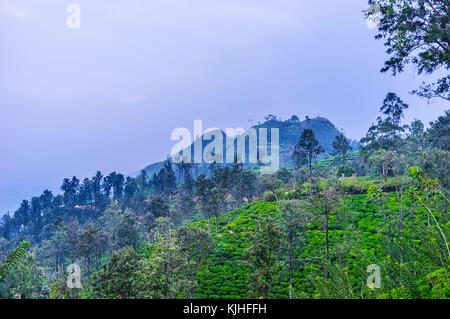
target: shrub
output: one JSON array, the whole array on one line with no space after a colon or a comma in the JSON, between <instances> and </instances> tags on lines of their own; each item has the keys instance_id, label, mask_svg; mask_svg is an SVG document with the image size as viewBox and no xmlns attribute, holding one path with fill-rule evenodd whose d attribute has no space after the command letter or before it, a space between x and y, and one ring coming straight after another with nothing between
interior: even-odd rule
<instances>
[{"instance_id":1,"label":"shrub","mask_svg":"<svg viewBox=\"0 0 450 319\"><path fill-rule=\"evenodd\" d=\"M265 192L263 196L263 200L266 202L275 202L277 201L277 197L276 196L273 192L267 191L269 192Z\"/></svg>"},{"instance_id":2,"label":"shrub","mask_svg":"<svg viewBox=\"0 0 450 319\"><path fill-rule=\"evenodd\" d=\"M337 172L337 177L342 177L340 176L344 175L344 177L351 177L355 172L355 171L352 167L346 166L340 166Z\"/></svg>"}]
</instances>

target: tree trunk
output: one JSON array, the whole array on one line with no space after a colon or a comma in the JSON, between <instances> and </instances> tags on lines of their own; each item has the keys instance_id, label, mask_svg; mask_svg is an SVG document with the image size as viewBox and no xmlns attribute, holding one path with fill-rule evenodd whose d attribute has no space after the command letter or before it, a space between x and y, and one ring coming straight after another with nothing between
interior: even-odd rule
<instances>
[{"instance_id":1,"label":"tree trunk","mask_svg":"<svg viewBox=\"0 0 450 319\"><path fill-rule=\"evenodd\" d=\"M309 191L311 197L312 194L312 161L313 160L309 159Z\"/></svg>"},{"instance_id":2,"label":"tree trunk","mask_svg":"<svg viewBox=\"0 0 450 319\"><path fill-rule=\"evenodd\" d=\"M428 191L426 190L425 192L426 196L426 200L427 216L427 223L429 227L430 225L430 213L429 200Z\"/></svg>"},{"instance_id":3,"label":"tree trunk","mask_svg":"<svg viewBox=\"0 0 450 319\"><path fill-rule=\"evenodd\" d=\"M292 288L293 270L293 259L291 255L289 262L289 299L293 299L292 292Z\"/></svg>"},{"instance_id":4,"label":"tree trunk","mask_svg":"<svg viewBox=\"0 0 450 319\"><path fill-rule=\"evenodd\" d=\"M325 214L326 215L325 228L325 237L326 249L325 262L324 281L327 282L328 276L328 270L327 266L329 255L329 241L328 237L329 225L329 213L327 210Z\"/></svg>"},{"instance_id":5,"label":"tree trunk","mask_svg":"<svg viewBox=\"0 0 450 319\"><path fill-rule=\"evenodd\" d=\"M192 289L189 285L188 292L188 297L189 299L193 299L192 296ZM188 274L188 280L190 286L191 284L191 272L189 269ZM189 259L187 263L189 266L190 262Z\"/></svg>"},{"instance_id":6,"label":"tree trunk","mask_svg":"<svg viewBox=\"0 0 450 319\"><path fill-rule=\"evenodd\" d=\"M397 181L398 181L397 175L395 175L395 188L397 197L398 207L399 215L400 225L400 229L401 235L402 237L403 229L403 220L402 207L399 190L398 189Z\"/></svg>"}]
</instances>

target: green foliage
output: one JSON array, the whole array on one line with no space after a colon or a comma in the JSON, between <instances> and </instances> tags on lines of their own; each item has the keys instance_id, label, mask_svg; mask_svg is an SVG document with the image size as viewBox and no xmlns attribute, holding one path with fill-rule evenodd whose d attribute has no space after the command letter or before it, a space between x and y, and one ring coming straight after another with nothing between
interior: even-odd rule
<instances>
[{"instance_id":1,"label":"green foliage","mask_svg":"<svg viewBox=\"0 0 450 319\"><path fill-rule=\"evenodd\" d=\"M277 199L276 195L272 192L268 191L263 194L263 200L266 202L276 202L277 200Z\"/></svg>"},{"instance_id":2,"label":"green foliage","mask_svg":"<svg viewBox=\"0 0 450 319\"><path fill-rule=\"evenodd\" d=\"M281 244L281 232L278 226L271 217L263 220L261 219L256 222L256 228L250 235L248 240L250 247L245 250L243 256L243 260L249 265L250 271L248 278L248 296L252 298L269 298L269 293L272 288L274 278L278 269L277 260L278 254Z\"/></svg>"},{"instance_id":3,"label":"green foliage","mask_svg":"<svg viewBox=\"0 0 450 319\"><path fill-rule=\"evenodd\" d=\"M355 174L355 170L351 167L347 166L340 166L337 172L336 176L339 177L343 176L345 177L349 177Z\"/></svg>"},{"instance_id":4,"label":"green foliage","mask_svg":"<svg viewBox=\"0 0 450 319\"><path fill-rule=\"evenodd\" d=\"M18 246L13 252L6 260L4 264L0 266L0 283L3 282L8 275L17 264L20 260L22 258L25 256L30 243L26 241L22 241Z\"/></svg>"},{"instance_id":5,"label":"green foliage","mask_svg":"<svg viewBox=\"0 0 450 319\"><path fill-rule=\"evenodd\" d=\"M151 180L145 172L134 179L114 172L104 178L100 172L82 182L75 177L63 180L63 195L53 196L50 191L22 203L12 218L6 214L0 224L0 258L7 261L0 269L4 282L0 284L0 297L10 298L264 298L448 298L449 249L448 194L448 138L448 115L441 117L426 131L421 121L414 121L407 130L400 122L405 105L395 94L388 94L381 109L384 117L368 133L365 146L366 164L358 151L346 155L350 147L349 141L336 133L335 127L324 119L310 119L304 122L271 120L263 125L270 127L284 124L287 130L296 130L284 136L293 145L297 142L309 167L291 170L289 162L274 175L264 176L239 164L226 166L212 165L210 171L197 177L197 167L186 164L178 165L178 183L169 158ZM75 262L81 265L83 290L68 290L64 279L66 266ZM367 266L375 263L381 267L382 287L374 290L366 286ZM329 150L335 136L336 157L313 163L321 152L319 145L326 141L325 149ZM25 245L7 258L8 254L21 238L33 239L32 254L24 254ZM324 132L316 127L327 127L328 137L318 136ZM196 168L195 180L190 173L191 168ZM304 125L312 125L306 130L298 130ZM292 152L289 144L282 152Z\"/></svg>"},{"instance_id":6,"label":"green foliage","mask_svg":"<svg viewBox=\"0 0 450 319\"><path fill-rule=\"evenodd\" d=\"M5 298L10 299L14 298L21 299L44 298L48 298L48 286L47 279L45 276L45 271L36 259L34 254L22 251L19 258L14 262L13 271L10 271L8 276L0 284L0 298ZM26 244L20 248L24 248L28 245Z\"/></svg>"},{"instance_id":7,"label":"green foliage","mask_svg":"<svg viewBox=\"0 0 450 319\"><path fill-rule=\"evenodd\" d=\"M343 134L338 134L340 135L337 135L335 140L333 143L333 147L334 149L332 155L341 155L342 157L342 165L345 166L345 161L347 153L352 150L352 148L349 144L348 140L347 139Z\"/></svg>"},{"instance_id":8,"label":"green foliage","mask_svg":"<svg viewBox=\"0 0 450 319\"><path fill-rule=\"evenodd\" d=\"M140 268L140 256L130 247L126 247L118 251L113 253L108 263L103 265L102 269L93 275L92 284L92 297L97 298L118 298L122 299L127 298L132 298L136 296L133 286L137 275L136 275Z\"/></svg>"},{"instance_id":9,"label":"green foliage","mask_svg":"<svg viewBox=\"0 0 450 319\"><path fill-rule=\"evenodd\" d=\"M418 74L435 72L442 68L449 69L450 54L448 28L450 20L449 15L449 4L447 0L429 0L425 1L417 0L404 1L382 0L369 0L368 3L378 5L382 15L380 22L379 31L375 38L384 40L389 57L381 71L385 72L390 71L395 75L404 71L406 65L413 64ZM440 97L449 101L449 76L446 76L435 84L423 86L414 92L426 98ZM369 17L371 12L366 12Z\"/></svg>"},{"instance_id":10,"label":"green foliage","mask_svg":"<svg viewBox=\"0 0 450 319\"><path fill-rule=\"evenodd\" d=\"M302 133L299 140L294 149L293 158L294 164L295 162L296 167L300 167L303 165L308 163L311 167L312 162L316 159L318 155L325 152L324 148L319 145L319 140L316 139L314 132L310 129L305 129Z\"/></svg>"}]
</instances>

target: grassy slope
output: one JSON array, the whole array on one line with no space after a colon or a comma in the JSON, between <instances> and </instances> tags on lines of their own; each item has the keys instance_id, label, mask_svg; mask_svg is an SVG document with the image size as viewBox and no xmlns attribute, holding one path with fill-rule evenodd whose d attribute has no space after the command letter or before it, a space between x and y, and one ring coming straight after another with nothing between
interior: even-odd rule
<instances>
[{"instance_id":1,"label":"grassy slope","mask_svg":"<svg viewBox=\"0 0 450 319\"><path fill-rule=\"evenodd\" d=\"M244 249L249 246L246 240L250 231L254 230L255 220L258 216L273 216L276 220L279 213L277 203L270 203L258 201L247 205L239 209L220 216L218 221L219 227L216 233L215 228L215 220L211 220L213 235L217 245L217 250L210 267L201 269L198 275L200 285L197 290L197 298L245 298L246 280L249 269L241 260ZM365 195L352 195L345 199L344 213L331 215L330 232L330 246L333 259L346 264L357 265L354 261L362 256L348 244L357 242L360 249L364 251L365 259L373 263L377 263L383 258L381 248L381 235L380 230L388 227L389 223L385 223L387 217L372 204L366 204ZM312 283L317 278L323 276L324 234L320 223L315 223L307 232L307 245L299 254L299 260L303 263L294 276L294 289L296 297L313 297L317 294ZM288 292L287 273L281 273L272 292L274 298L288 298ZM396 210L395 197L391 194L388 204L392 213ZM349 269L356 278L351 278L357 283L361 269ZM196 223L207 230L207 220Z\"/></svg>"}]
</instances>

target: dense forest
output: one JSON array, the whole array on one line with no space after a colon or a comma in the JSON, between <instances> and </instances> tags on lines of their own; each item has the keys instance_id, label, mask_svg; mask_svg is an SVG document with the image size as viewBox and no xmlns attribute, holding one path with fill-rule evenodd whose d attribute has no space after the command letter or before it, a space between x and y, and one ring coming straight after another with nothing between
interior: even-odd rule
<instances>
[{"instance_id":1,"label":"dense forest","mask_svg":"<svg viewBox=\"0 0 450 319\"><path fill-rule=\"evenodd\" d=\"M0 298L75 298L86 299L109 298L150 298L161 299L184 298L360 298L365 299L450 298L450 219L450 110L427 125L418 119L405 124L404 115L409 106L396 93L390 92L379 103L379 114L360 141L351 141L324 118L299 120L296 115L285 121L271 114L255 127L277 127L281 130L282 164L276 174L261 174L261 165L174 163L170 157L129 177L115 171L105 176L100 170L93 177L82 180L75 177L63 179L58 195L46 190L40 195L23 201L15 213L5 213L0 220ZM449 23L449 4L447 0L412 1L370 0L368 4L377 5L382 15L376 38L384 41L388 58L381 71L397 75L411 65L418 74L438 74L445 69L445 76L432 83L425 83L411 92L425 99L448 103L450 78L448 71L450 58Z\"/></svg>"},{"instance_id":2,"label":"dense forest","mask_svg":"<svg viewBox=\"0 0 450 319\"><path fill-rule=\"evenodd\" d=\"M450 253L448 243L450 222L448 218L449 194L450 111L431 123L427 130L418 119L406 126L400 124L406 105L394 94L389 93L381 106L382 115L361 141L361 149L354 152L344 136L336 134L331 157L319 162L314 159L324 151L312 130L304 129L292 154L294 168L281 169L274 175L261 175L257 168L245 169L242 164L210 165L210 171L196 176L194 164L173 164L169 158L158 173L149 177L144 169L135 179L115 172L103 177L101 172L80 182L76 177L64 179L58 196L46 189L40 196L24 201L14 215L4 214L0 223L2 275L0 293L3 298L257 298L446 298L450 296L448 272ZM375 290L367 286L367 265L378 264L381 270L381 287ZM80 266L81 288L68 289L67 280L72 273L66 268L74 263Z\"/></svg>"}]
</instances>

